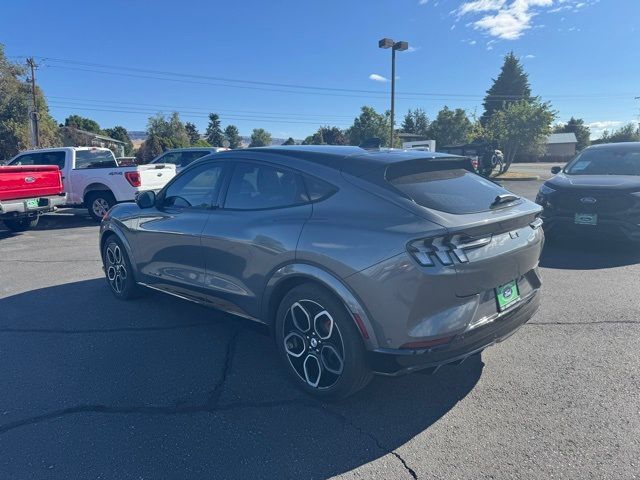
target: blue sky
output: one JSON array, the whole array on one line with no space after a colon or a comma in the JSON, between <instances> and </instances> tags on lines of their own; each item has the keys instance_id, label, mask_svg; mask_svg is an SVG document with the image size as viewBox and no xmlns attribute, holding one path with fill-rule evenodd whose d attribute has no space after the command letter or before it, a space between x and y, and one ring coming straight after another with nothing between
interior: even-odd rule
<instances>
[{"instance_id":1,"label":"blue sky","mask_svg":"<svg viewBox=\"0 0 640 480\"><path fill-rule=\"evenodd\" d=\"M396 109L400 117L409 108L423 107L431 119L444 104L481 114L482 96L498 73L504 54L511 50L521 57L535 94L552 103L562 121L576 115L590 124L596 137L603 128L638 120L640 88L640 0L373 0L277 1L240 0L236 2L194 1L155 1L65 2L13 0L3 5L0 20L0 43L5 44L6 54L18 62L31 55L42 64L36 75L47 96L52 114L59 122L72 112L96 119L104 128L119 124L131 130L144 130L148 116L157 111L180 111L181 117L205 129L207 111L220 112L224 124L235 123L243 136L260 126L278 137L304 138L322 124L347 127L365 103L381 111L388 107L390 52L376 48L378 39L386 36L410 42L410 51L398 53ZM24 28L29 18L34 28Z\"/></svg>"}]
</instances>

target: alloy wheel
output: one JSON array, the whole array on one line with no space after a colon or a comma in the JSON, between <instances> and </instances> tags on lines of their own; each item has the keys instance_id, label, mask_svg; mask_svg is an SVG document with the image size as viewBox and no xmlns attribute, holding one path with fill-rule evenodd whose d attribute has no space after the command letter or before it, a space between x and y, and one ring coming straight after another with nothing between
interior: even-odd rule
<instances>
[{"instance_id":1,"label":"alloy wheel","mask_svg":"<svg viewBox=\"0 0 640 480\"><path fill-rule=\"evenodd\" d=\"M92 203L92 210L94 214L98 217L102 218L108 211L110 207L108 202L103 198L98 197L94 199Z\"/></svg>"},{"instance_id":2,"label":"alloy wheel","mask_svg":"<svg viewBox=\"0 0 640 480\"><path fill-rule=\"evenodd\" d=\"M106 253L106 274L110 285L114 292L121 294L126 285L126 281L128 276L124 256L120 246L115 243L110 243L107 248Z\"/></svg>"},{"instance_id":3,"label":"alloy wheel","mask_svg":"<svg viewBox=\"0 0 640 480\"><path fill-rule=\"evenodd\" d=\"M344 343L338 326L329 312L320 304L311 300L298 300L287 311L283 326L283 338L285 351L290 364L301 380L311 387L319 389L327 389L336 384L342 374L344 367Z\"/></svg>"}]
</instances>

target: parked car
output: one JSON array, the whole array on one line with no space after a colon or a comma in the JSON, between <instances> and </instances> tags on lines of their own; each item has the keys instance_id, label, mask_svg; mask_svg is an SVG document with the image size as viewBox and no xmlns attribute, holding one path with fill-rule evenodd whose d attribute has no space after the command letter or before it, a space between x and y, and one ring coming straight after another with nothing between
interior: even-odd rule
<instances>
[{"instance_id":1,"label":"parked car","mask_svg":"<svg viewBox=\"0 0 640 480\"><path fill-rule=\"evenodd\" d=\"M476 173L485 177L490 177L497 169L497 173L501 173L504 167L504 156L502 152L496 149L491 145L487 143L472 143L468 144L452 145L437 148L438 152L447 153L453 155L458 155L465 156L471 159L472 164Z\"/></svg>"},{"instance_id":2,"label":"parked car","mask_svg":"<svg viewBox=\"0 0 640 480\"><path fill-rule=\"evenodd\" d=\"M544 207L545 230L550 237L566 234L580 237L591 236L617 237L640 242L640 141L627 143L603 144L586 148L564 167L552 167L552 173L558 174L542 185L535 201Z\"/></svg>"},{"instance_id":3,"label":"parked car","mask_svg":"<svg viewBox=\"0 0 640 480\"><path fill-rule=\"evenodd\" d=\"M258 148L220 153L195 161L158 193L141 192L136 203L119 204L110 211L100 226L100 246L107 281L113 294L120 299L134 298L144 286L267 324L271 328L282 360L294 381L310 393L327 399L348 396L366 385L373 372L391 376L460 361L505 338L531 318L538 308L540 281L537 268L543 242L539 206L473 173L469 159L428 152L389 150L365 150L358 147L295 146Z\"/></svg>"},{"instance_id":4,"label":"parked car","mask_svg":"<svg viewBox=\"0 0 640 480\"><path fill-rule=\"evenodd\" d=\"M120 157L116 158L117 164L120 166L133 166L137 165L136 160L136 158L132 156L128 156L130 157Z\"/></svg>"},{"instance_id":5,"label":"parked car","mask_svg":"<svg viewBox=\"0 0 640 480\"><path fill-rule=\"evenodd\" d=\"M176 165L176 171L179 172L194 161L208 154L229 150L228 148L214 147L194 147L188 148L170 149L161 154L150 162L150 164L156 164L160 163Z\"/></svg>"},{"instance_id":6,"label":"parked car","mask_svg":"<svg viewBox=\"0 0 640 480\"><path fill-rule=\"evenodd\" d=\"M55 165L61 170L64 187L67 197L66 206L86 206L90 215L99 222L106 213L115 203L134 200L137 193L143 190L160 190L175 174L175 166L170 164L161 164L127 167L119 167L111 150L105 148L87 147L66 147L26 151L16 155L8 165Z\"/></svg>"},{"instance_id":7,"label":"parked car","mask_svg":"<svg viewBox=\"0 0 640 480\"><path fill-rule=\"evenodd\" d=\"M40 216L44 213L50 212L66 201L60 171L57 166L1 166L0 171L0 218L9 230L16 231L23 231L36 227Z\"/></svg>"}]
</instances>

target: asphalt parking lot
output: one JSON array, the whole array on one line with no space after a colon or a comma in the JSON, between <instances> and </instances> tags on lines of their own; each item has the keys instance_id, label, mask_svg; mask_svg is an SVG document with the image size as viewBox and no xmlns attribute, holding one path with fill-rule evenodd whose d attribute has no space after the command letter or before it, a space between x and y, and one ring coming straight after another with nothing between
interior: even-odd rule
<instances>
[{"instance_id":1,"label":"asphalt parking lot","mask_svg":"<svg viewBox=\"0 0 640 480\"><path fill-rule=\"evenodd\" d=\"M250 323L155 293L129 303L116 301L103 280L97 246L97 226L82 214L59 213L45 216L37 230L17 235L0 229L0 479L92 478L119 479L193 478L406 478L638 478L640 472L640 250L624 244L613 245L579 239L547 245L542 259L543 297L541 311L511 338L456 367L445 367L433 376L418 374L395 379L376 378L369 387L346 401L326 405L311 399L291 385L265 332ZM508 189L532 198L540 182L509 182Z\"/></svg>"}]
</instances>

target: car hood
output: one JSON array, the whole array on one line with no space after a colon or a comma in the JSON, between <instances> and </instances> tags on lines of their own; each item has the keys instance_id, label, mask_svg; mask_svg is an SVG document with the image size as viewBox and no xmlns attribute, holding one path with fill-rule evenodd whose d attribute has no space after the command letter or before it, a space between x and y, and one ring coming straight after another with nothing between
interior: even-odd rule
<instances>
[{"instance_id":1,"label":"car hood","mask_svg":"<svg viewBox=\"0 0 640 480\"><path fill-rule=\"evenodd\" d=\"M632 191L640 191L640 176L610 175L569 175L561 173L546 182L546 185L557 190L564 190L577 189L581 190L588 189L598 189Z\"/></svg>"}]
</instances>

